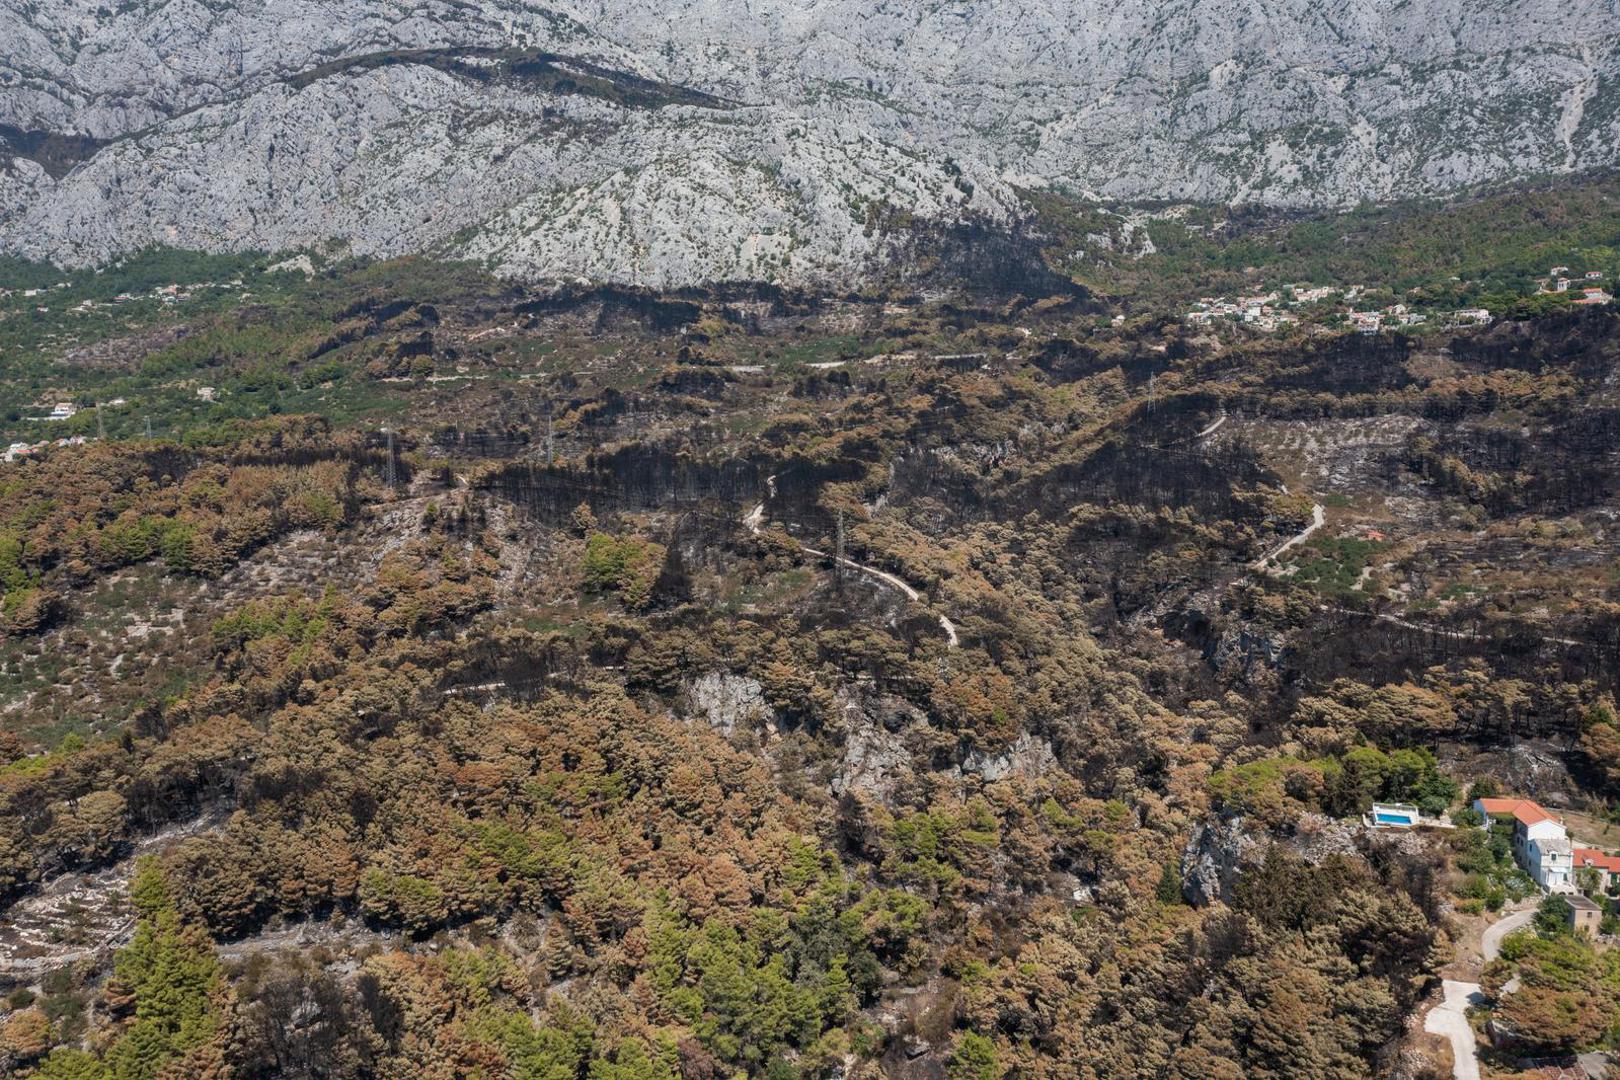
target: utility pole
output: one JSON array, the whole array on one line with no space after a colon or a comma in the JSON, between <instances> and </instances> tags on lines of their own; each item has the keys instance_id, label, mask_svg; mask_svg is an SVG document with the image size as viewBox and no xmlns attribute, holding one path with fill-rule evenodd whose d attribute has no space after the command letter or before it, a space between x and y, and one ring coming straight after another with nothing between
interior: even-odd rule
<instances>
[{"instance_id":1,"label":"utility pole","mask_svg":"<svg viewBox=\"0 0 1620 1080\"><path fill-rule=\"evenodd\" d=\"M1150 373L1148 384L1149 396L1149 411L1154 412L1156 405L1156 373Z\"/></svg>"},{"instance_id":2,"label":"utility pole","mask_svg":"<svg viewBox=\"0 0 1620 1080\"><path fill-rule=\"evenodd\" d=\"M834 572L835 582L841 591L845 553L845 536L844 513L841 508L837 516Z\"/></svg>"}]
</instances>

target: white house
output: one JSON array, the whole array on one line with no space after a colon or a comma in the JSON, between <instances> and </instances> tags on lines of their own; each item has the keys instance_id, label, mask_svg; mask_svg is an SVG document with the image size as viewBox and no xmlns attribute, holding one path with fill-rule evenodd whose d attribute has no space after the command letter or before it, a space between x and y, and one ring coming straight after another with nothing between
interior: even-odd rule
<instances>
[{"instance_id":1,"label":"white house","mask_svg":"<svg viewBox=\"0 0 1620 1080\"><path fill-rule=\"evenodd\" d=\"M1568 892L1574 890L1573 867L1573 845L1566 835L1552 837L1532 838L1526 844L1527 862L1534 868L1530 872L1539 885L1550 892ZM1563 831L1562 826L1558 826L1559 832Z\"/></svg>"},{"instance_id":2,"label":"white house","mask_svg":"<svg viewBox=\"0 0 1620 1080\"><path fill-rule=\"evenodd\" d=\"M1511 819L1513 823L1513 848L1515 859L1540 887L1550 892L1568 892L1573 890L1574 851L1564 824L1532 800L1493 798L1481 798L1474 801L1473 809L1481 815L1487 826L1493 821Z\"/></svg>"}]
</instances>

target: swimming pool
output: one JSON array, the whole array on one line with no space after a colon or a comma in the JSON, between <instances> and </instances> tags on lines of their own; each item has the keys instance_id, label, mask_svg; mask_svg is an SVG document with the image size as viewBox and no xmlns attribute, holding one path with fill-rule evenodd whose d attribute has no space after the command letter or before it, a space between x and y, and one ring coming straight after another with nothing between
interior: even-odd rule
<instances>
[{"instance_id":1,"label":"swimming pool","mask_svg":"<svg viewBox=\"0 0 1620 1080\"><path fill-rule=\"evenodd\" d=\"M1379 824L1402 825L1410 825L1415 824L1415 816L1407 814L1386 812L1379 811L1374 816L1375 822Z\"/></svg>"}]
</instances>

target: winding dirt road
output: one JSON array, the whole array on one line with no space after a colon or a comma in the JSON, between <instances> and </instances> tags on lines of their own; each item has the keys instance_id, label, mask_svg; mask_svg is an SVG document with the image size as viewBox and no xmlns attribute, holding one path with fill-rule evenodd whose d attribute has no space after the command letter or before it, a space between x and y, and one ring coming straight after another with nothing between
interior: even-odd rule
<instances>
[{"instance_id":1,"label":"winding dirt road","mask_svg":"<svg viewBox=\"0 0 1620 1080\"><path fill-rule=\"evenodd\" d=\"M1225 424L1228 418L1226 413L1223 410L1212 423L1202 430L1197 433L1195 437L1199 439L1206 438L1213 434Z\"/></svg>"},{"instance_id":2,"label":"winding dirt road","mask_svg":"<svg viewBox=\"0 0 1620 1080\"><path fill-rule=\"evenodd\" d=\"M900 592L913 602L922 602L921 594L917 589L896 575L845 557L841 557L804 545L801 550L814 557L828 559L854 570ZM743 518L743 522L752 534L758 535L762 528L765 515L765 502L753 507ZM957 648L959 644L959 634L953 622L943 614L936 614L937 620L950 648ZM776 495L776 476L767 477L768 498Z\"/></svg>"},{"instance_id":3,"label":"winding dirt road","mask_svg":"<svg viewBox=\"0 0 1620 1080\"><path fill-rule=\"evenodd\" d=\"M1325 509L1321 503L1313 503L1311 524L1277 548L1254 563L1252 569L1264 571L1282 555L1292 548L1303 543L1325 525Z\"/></svg>"}]
</instances>

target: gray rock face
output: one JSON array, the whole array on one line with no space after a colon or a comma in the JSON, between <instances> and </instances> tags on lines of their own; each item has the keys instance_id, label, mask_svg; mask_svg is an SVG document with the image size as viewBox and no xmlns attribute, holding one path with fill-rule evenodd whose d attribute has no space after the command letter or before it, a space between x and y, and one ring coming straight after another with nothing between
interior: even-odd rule
<instances>
[{"instance_id":1,"label":"gray rock face","mask_svg":"<svg viewBox=\"0 0 1620 1080\"><path fill-rule=\"evenodd\" d=\"M843 759L831 780L831 790L838 796L853 795L878 802L889 802L898 787L914 782L916 753L907 738L929 731L928 717L920 709L900 699L845 689L839 692L837 701L844 750Z\"/></svg>"},{"instance_id":2,"label":"gray rock face","mask_svg":"<svg viewBox=\"0 0 1620 1080\"><path fill-rule=\"evenodd\" d=\"M1242 816L1208 821L1195 827L1184 850L1180 866L1183 896L1187 903L1199 907L1227 900L1242 868L1259 847L1258 841L1245 829Z\"/></svg>"},{"instance_id":3,"label":"gray rock face","mask_svg":"<svg viewBox=\"0 0 1620 1080\"><path fill-rule=\"evenodd\" d=\"M1620 150L1620 15L1612 0L1123 0L963 0L925 5L895 0L585 0L545 7L505 0L238 0L210 5L187 0L0 0L0 249L82 263L158 241L206 249L287 248L335 240L362 254L424 251L482 259L505 274L669 285L740 278L831 284L858 281L895 257L894 223L1009 223L1024 213L1016 187L1051 185L1109 196L1331 205L1439 192L1482 181L1614 164Z\"/></svg>"},{"instance_id":4,"label":"gray rock face","mask_svg":"<svg viewBox=\"0 0 1620 1080\"><path fill-rule=\"evenodd\" d=\"M757 680L724 672L709 672L693 680L686 689L688 709L695 715L704 718L712 729L725 736L731 736L739 727L775 729L776 715L764 698L763 688Z\"/></svg>"},{"instance_id":5,"label":"gray rock face","mask_svg":"<svg viewBox=\"0 0 1620 1080\"><path fill-rule=\"evenodd\" d=\"M986 782L994 783L1015 775L1033 777L1056 770L1058 766L1051 744L1045 738L1037 738L1024 731L1004 752L991 753L975 748L967 752L961 765L961 772L977 776Z\"/></svg>"}]
</instances>

